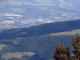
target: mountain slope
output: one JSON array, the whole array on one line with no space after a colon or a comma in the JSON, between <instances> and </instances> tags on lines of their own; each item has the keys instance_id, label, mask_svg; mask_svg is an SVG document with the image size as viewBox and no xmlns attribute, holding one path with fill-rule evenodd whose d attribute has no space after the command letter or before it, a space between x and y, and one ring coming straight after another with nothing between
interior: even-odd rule
<instances>
[{"instance_id":1,"label":"mountain slope","mask_svg":"<svg viewBox=\"0 0 80 60\"><path fill-rule=\"evenodd\" d=\"M62 32L69 31L77 29L80 29L80 20L73 20L71 21L57 22L45 24L37 26L35 26L28 28L24 28L20 29L22 28L15 29L11 29L5 30L0 33L0 39L4 39L2 38L7 39L12 38L25 37L37 36L41 35L39 36L52 33Z\"/></svg>"},{"instance_id":2,"label":"mountain slope","mask_svg":"<svg viewBox=\"0 0 80 60\"><path fill-rule=\"evenodd\" d=\"M33 57L33 59L31 60L35 59L33 60L37 60L38 58L38 60L42 60L41 58L45 58L43 60L48 60L51 59L54 53L53 46L55 46L55 44L61 43L65 45L70 47L70 51L72 51L73 48L71 44L71 38L76 36L64 36L66 35L62 36L52 36L46 35L48 36L42 36L28 37L14 39L12 40L13 39L5 40L0 40L0 43L5 44L9 47L7 47L2 49L1 52L4 53L3 56L4 58L4 54L5 55L12 52L14 53L21 52L35 52L33 53L38 54L34 57L34 56L29 57L29 58ZM18 44L16 44L17 41ZM35 58L36 57L36 59Z\"/></svg>"}]
</instances>

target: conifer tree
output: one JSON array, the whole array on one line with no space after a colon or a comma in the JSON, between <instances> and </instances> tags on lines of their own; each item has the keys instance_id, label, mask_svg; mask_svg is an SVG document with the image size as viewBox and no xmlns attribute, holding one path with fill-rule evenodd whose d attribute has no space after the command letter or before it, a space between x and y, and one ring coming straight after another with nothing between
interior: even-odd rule
<instances>
[{"instance_id":1,"label":"conifer tree","mask_svg":"<svg viewBox=\"0 0 80 60\"><path fill-rule=\"evenodd\" d=\"M70 56L69 48L65 46L62 44L58 44L54 47L55 51L55 55L52 57L56 60L80 60L80 36L76 37L78 38L72 38L72 44L74 48L73 52L72 50L73 56Z\"/></svg>"},{"instance_id":2,"label":"conifer tree","mask_svg":"<svg viewBox=\"0 0 80 60\"><path fill-rule=\"evenodd\" d=\"M56 60L69 60L70 58L69 48L65 46L62 44L58 44L54 47L55 51L55 55L52 57Z\"/></svg>"},{"instance_id":3,"label":"conifer tree","mask_svg":"<svg viewBox=\"0 0 80 60\"><path fill-rule=\"evenodd\" d=\"M72 40L72 44L74 48L73 53L72 59L75 60L80 60L80 36L77 37L79 38L73 38Z\"/></svg>"}]
</instances>

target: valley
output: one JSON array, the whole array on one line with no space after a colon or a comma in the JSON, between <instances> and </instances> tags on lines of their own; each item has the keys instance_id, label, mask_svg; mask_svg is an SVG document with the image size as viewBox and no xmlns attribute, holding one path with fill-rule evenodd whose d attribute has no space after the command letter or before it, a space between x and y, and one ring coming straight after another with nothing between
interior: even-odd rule
<instances>
[{"instance_id":1,"label":"valley","mask_svg":"<svg viewBox=\"0 0 80 60\"><path fill-rule=\"evenodd\" d=\"M59 43L63 44L67 46L70 46L70 51L74 50L73 49L71 42L71 40L73 37L77 37L80 33L80 23L79 25L80 20L71 20L73 21L58 22L50 23L37 26L35 26L28 28L22 28L8 29L4 30L1 32L0 33L0 44L4 44L2 45L4 46L0 45L2 46L1 52L0 54L1 54L3 59L15 59L13 60L18 59L16 60L20 59L19 60L21 59L26 60L26 59L31 60L35 59L34 60L38 59L43 60L48 60L52 59L53 54L54 52L54 48L53 50L54 45ZM30 51L31 56L28 54ZM54 27L55 25L55 29ZM67 26L67 30L66 28Z\"/></svg>"},{"instance_id":2,"label":"valley","mask_svg":"<svg viewBox=\"0 0 80 60\"><path fill-rule=\"evenodd\" d=\"M80 36L80 1L74 0L75 1L71 0L53 0L21 0L0 0L0 60L55 60L52 58L55 53L55 49L54 48L56 44L62 44L68 47L72 57L73 53L72 55L73 48L74 49L71 42L72 39L78 37L79 34ZM77 45L79 45L78 47L80 48L80 44ZM73 42L74 44L74 41Z\"/></svg>"},{"instance_id":3,"label":"valley","mask_svg":"<svg viewBox=\"0 0 80 60\"><path fill-rule=\"evenodd\" d=\"M0 27L1 25L0 30L6 29L17 28L26 28L24 27L28 28L32 26L36 26L47 23L57 22L66 21L80 19L80 14L71 10L66 9L62 8L60 8L52 6L29 6L23 5L18 8L17 6L7 6L4 8L0 8L1 9L0 12ZM19 11L20 9L24 10L19 12L18 9ZM14 10L15 8L15 12Z\"/></svg>"}]
</instances>

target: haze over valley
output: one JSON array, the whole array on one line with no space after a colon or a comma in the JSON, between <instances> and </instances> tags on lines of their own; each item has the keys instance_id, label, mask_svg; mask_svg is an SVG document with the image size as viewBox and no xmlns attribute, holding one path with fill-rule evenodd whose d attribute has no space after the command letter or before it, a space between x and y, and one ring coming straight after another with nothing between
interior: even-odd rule
<instances>
[{"instance_id":1,"label":"haze over valley","mask_svg":"<svg viewBox=\"0 0 80 60\"><path fill-rule=\"evenodd\" d=\"M0 0L0 60L55 60L52 58L55 53L55 51L53 47L57 44L62 44L66 46L70 49L70 55L72 58L73 53L71 51L75 50L74 49L71 43L72 38L75 38L80 35L80 1L78 0ZM80 41L77 43L79 43L78 47L80 47Z\"/></svg>"},{"instance_id":2,"label":"haze over valley","mask_svg":"<svg viewBox=\"0 0 80 60\"><path fill-rule=\"evenodd\" d=\"M33 3L32 0L22 0L24 1L20 0L15 1L17 0L1 0L0 3L1 3L0 6L0 26L1 26L0 28L1 30L4 29L8 28L6 29L16 28L20 28L24 27L28 28L32 26L35 26L47 23L55 22L66 21L80 19L80 13L79 15L78 11L74 11L75 9L74 10L66 8L67 7L73 6L72 5L67 6L69 5L65 5L64 4L65 8L61 7L61 1L56 1L58 0L54 1L49 0L48 2L44 0L45 1L40 0L42 1L33 0ZM62 2L65 3L69 4L69 3L65 1L66 2ZM40 5L43 1L44 4ZM49 5L43 5L45 4L49 4ZM75 3L78 3L77 0ZM74 7L75 5L73 4ZM53 1L53 5L52 3ZM54 3L55 1L55 5ZM50 4L51 3L51 6ZM60 6L57 6L58 5Z\"/></svg>"}]
</instances>

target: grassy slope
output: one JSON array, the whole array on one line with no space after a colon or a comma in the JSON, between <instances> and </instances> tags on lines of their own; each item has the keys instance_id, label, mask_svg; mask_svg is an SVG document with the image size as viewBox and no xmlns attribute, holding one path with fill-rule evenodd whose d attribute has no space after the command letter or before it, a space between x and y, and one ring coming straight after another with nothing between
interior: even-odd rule
<instances>
[{"instance_id":1,"label":"grassy slope","mask_svg":"<svg viewBox=\"0 0 80 60\"><path fill-rule=\"evenodd\" d=\"M0 44L0 51L1 51L3 47L7 47L8 46L4 44Z\"/></svg>"},{"instance_id":2,"label":"grassy slope","mask_svg":"<svg viewBox=\"0 0 80 60\"><path fill-rule=\"evenodd\" d=\"M67 36L71 35L80 34L80 29L75 29L77 30L73 30L64 32L52 33L47 35L54 36Z\"/></svg>"},{"instance_id":3,"label":"grassy slope","mask_svg":"<svg viewBox=\"0 0 80 60\"><path fill-rule=\"evenodd\" d=\"M32 52L15 52L11 53L6 53L2 55L3 58L8 59L12 57L15 57L20 58L24 55L32 56L36 53Z\"/></svg>"}]
</instances>

